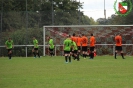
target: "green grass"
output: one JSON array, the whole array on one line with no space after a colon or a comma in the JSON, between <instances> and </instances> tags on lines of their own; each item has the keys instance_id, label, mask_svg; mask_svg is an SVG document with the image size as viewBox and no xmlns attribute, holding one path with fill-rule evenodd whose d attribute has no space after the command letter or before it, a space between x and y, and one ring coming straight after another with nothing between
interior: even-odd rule
<instances>
[{"instance_id":1,"label":"green grass","mask_svg":"<svg viewBox=\"0 0 133 88\"><path fill-rule=\"evenodd\" d=\"M26 57L13 57L11 61L6 57L0 57L0 88L133 88L133 57L126 56L126 59L122 59L119 55L116 60L111 56L98 56L93 60L80 58L82 59L80 61L76 61L72 60L72 63L70 63L66 64L63 56L57 57L51 57L47 56L45 57L38 58L34 59L33 57L24 58Z\"/></svg>"}]
</instances>

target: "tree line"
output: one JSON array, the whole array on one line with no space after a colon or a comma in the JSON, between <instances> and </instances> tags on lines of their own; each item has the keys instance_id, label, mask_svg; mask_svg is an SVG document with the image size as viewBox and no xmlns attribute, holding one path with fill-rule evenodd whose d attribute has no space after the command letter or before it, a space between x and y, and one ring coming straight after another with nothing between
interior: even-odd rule
<instances>
[{"instance_id":1,"label":"tree line","mask_svg":"<svg viewBox=\"0 0 133 88\"><path fill-rule=\"evenodd\" d=\"M96 21L91 17L86 16L80 9L84 8L83 7L83 3L82 3L77 0L0 0L0 45L4 45L5 41L11 36L14 41L16 46L17 45L32 44L32 36L36 36L40 42L40 44L43 44L42 37L43 37L42 32L42 27L45 25L124 25L124 24L128 25L132 25L133 23L133 15L133 11L128 15L124 17L117 15L112 14L112 16L111 17L106 19L102 18L97 19ZM23 52L26 52L22 49L19 49ZM2 49L0 49L0 52L2 52ZM4 56L6 52L5 50L4 54Z\"/></svg>"}]
</instances>

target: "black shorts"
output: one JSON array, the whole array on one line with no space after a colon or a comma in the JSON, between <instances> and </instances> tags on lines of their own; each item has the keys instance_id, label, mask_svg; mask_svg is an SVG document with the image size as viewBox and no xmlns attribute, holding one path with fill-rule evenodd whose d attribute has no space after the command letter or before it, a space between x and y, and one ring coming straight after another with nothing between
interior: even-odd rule
<instances>
[{"instance_id":1,"label":"black shorts","mask_svg":"<svg viewBox=\"0 0 133 88\"><path fill-rule=\"evenodd\" d=\"M94 51L94 48L96 47L90 47L90 51Z\"/></svg>"},{"instance_id":2,"label":"black shorts","mask_svg":"<svg viewBox=\"0 0 133 88\"><path fill-rule=\"evenodd\" d=\"M38 48L34 48L34 50L38 50Z\"/></svg>"},{"instance_id":3,"label":"black shorts","mask_svg":"<svg viewBox=\"0 0 133 88\"><path fill-rule=\"evenodd\" d=\"M73 53L76 54L77 54L77 51L79 50L74 50Z\"/></svg>"},{"instance_id":4,"label":"black shorts","mask_svg":"<svg viewBox=\"0 0 133 88\"><path fill-rule=\"evenodd\" d=\"M70 54L70 51L65 51L64 49L64 54Z\"/></svg>"},{"instance_id":5,"label":"black shorts","mask_svg":"<svg viewBox=\"0 0 133 88\"><path fill-rule=\"evenodd\" d=\"M49 47L49 51L53 51L55 49L50 49Z\"/></svg>"},{"instance_id":6,"label":"black shorts","mask_svg":"<svg viewBox=\"0 0 133 88\"><path fill-rule=\"evenodd\" d=\"M122 46L117 46L116 45L115 50L120 51L122 51Z\"/></svg>"},{"instance_id":7,"label":"black shorts","mask_svg":"<svg viewBox=\"0 0 133 88\"><path fill-rule=\"evenodd\" d=\"M11 48L6 50L8 50L9 53L12 49L13 48Z\"/></svg>"},{"instance_id":8,"label":"black shorts","mask_svg":"<svg viewBox=\"0 0 133 88\"><path fill-rule=\"evenodd\" d=\"M81 50L81 46L78 46L78 50Z\"/></svg>"},{"instance_id":9,"label":"black shorts","mask_svg":"<svg viewBox=\"0 0 133 88\"><path fill-rule=\"evenodd\" d=\"M87 46L82 46L82 51L87 51Z\"/></svg>"}]
</instances>

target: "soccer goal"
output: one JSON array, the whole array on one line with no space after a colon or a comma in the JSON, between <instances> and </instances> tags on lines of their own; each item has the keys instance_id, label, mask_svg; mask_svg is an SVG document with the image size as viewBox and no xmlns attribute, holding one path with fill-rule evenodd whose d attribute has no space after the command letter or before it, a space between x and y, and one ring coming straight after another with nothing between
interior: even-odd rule
<instances>
[{"instance_id":1,"label":"soccer goal","mask_svg":"<svg viewBox=\"0 0 133 88\"><path fill-rule=\"evenodd\" d=\"M55 54L58 55L62 55L63 51L62 49L64 38L65 40L65 36L70 35L74 34L72 33L79 34L85 34L88 38L90 37L89 34L92 33L93 33L96 38L96 50L98 55L113 55L115 43L114 45L114 38L117 33L120 33L122 35L123 51L124 51L126 55L133 55L133 43L132 45L133 41L133 25L69 25L67 26L43 26L43 33L44 39L43 37L44 45L43 44L44 48L43 47L44 52L43 54L44 56L48 54L48 47L47 49L48 41L46 39L47 36L49 36L53 38L55 46Z\"/></svg>"}]
</instances>

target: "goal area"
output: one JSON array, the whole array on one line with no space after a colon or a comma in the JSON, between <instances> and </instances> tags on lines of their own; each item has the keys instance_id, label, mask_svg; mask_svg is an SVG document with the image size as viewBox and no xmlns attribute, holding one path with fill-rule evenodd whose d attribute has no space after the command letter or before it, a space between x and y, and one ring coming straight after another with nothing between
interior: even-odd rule
<instances>
[{"instance_id":1,"label":"goal area","mask_svg":"<svg viewBox=\"0 0 133 88\"><path fill-rule=\"evenodd\" d=\"M114 38L117 33L120 33L122 37L123 50L125 55L133 55L133 25L69 25L65 26L43 26L43 42L44 40L43 49L43 54L44 56L48 55L48 40L45 38L48 36L52 37L54 41L55 47L55 54L58 55L63 55L63 42L65 39L67 35L72 35L73 33L78 34L85 34L88 38L89 40L90 36L90 32L91 34L92 32L96 39L96 49L97 55L113 55L115 45Z\"/></svg>"}]
</instances>

